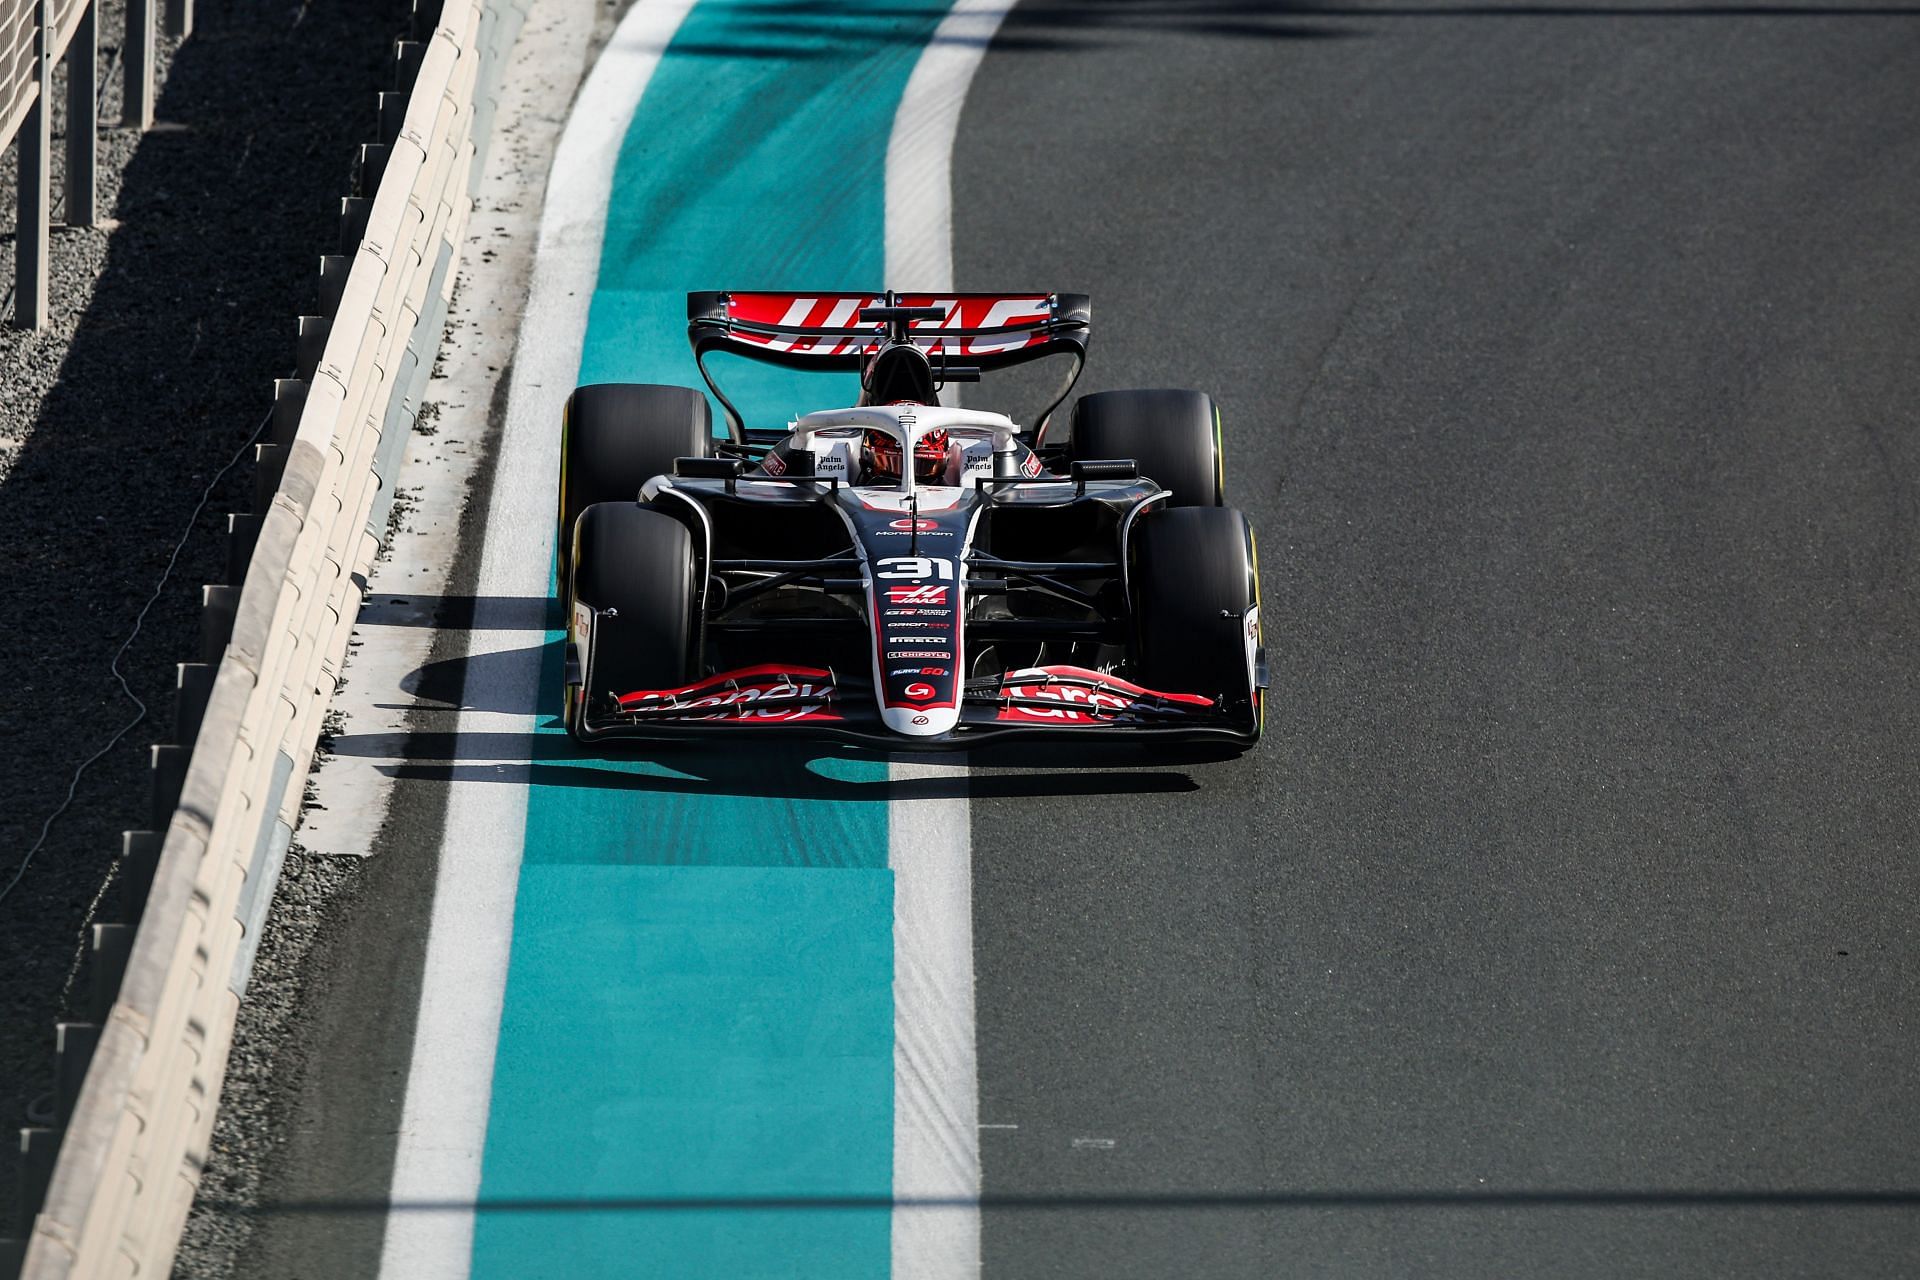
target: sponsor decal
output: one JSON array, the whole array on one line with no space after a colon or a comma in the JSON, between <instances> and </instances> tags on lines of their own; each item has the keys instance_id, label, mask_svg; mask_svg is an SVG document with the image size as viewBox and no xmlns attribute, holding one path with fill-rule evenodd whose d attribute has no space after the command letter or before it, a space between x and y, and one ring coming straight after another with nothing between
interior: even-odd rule
<instances>
[{"instance_id":1,"label":"sponsor decal","mask_svg":"<svg viewBox=\"0 0 1920 1280\"><path fill-rule=\"evenodd\" d=\"M1044 468L1037 454L1029 452L1024 459L1021 469L1027 477L1032 478L1040 476Z\"/></svg>"},{"instance_id":2,"label":"sponsor decal","mask_svg":"<svg viewBox=\"0 0 1920 1280\"><path fill-rule=\"evenodd\" d=\"M948 596L948 588L939 586L923 585L910 587L897 586L886 588L887 599L894 604L946 605Z\"/></svg>"},{"instance_id":3,"label":"sponsor decal","mask_svg":"<svg viewBox=\"0 0 1920 1280\"><path fill-rule=\"evenodd\" d=\"M708 723L762 723L841 720L830 705L837 699L832 674L817 668L763 666L722 673L678 689L634 691L617 698L620 712L634 714L640 722L679 720Z\"/></svg>"},{"instance_id":4,"label":"sponsor decal","mask_svg":"<svg viewBox=\"0 0 1920 1280\"><path fill-rule=\"evenodd\" d=\"M803 356L827 357L874 350L884 338L884 326L860 324L859 311L882 302L880 295L735 292L727 303L730 318L772 328L774 333L734 330L734 340ZM912 322L911 331L924 346L939 343L952 355L981 355L1013 351L1047 341L1045 325L1052 317L1048 296L904 294L897 299L901 306L940 306L944 319ZM1013 332L958 339L940 337L945 330L1009 329ZM826 331L849 329L868 330L851 336Z\"/></svg>"},{"instance_id":5,"label":"sponsor decal","mask_svg":"<svg viewBox=\"0 0 1920 1280\"><path fill-rule=\"evenodd\" d=\"M952 612L951 608L891 608L883 611L884 617L950 617Z\"/></svg>"},{"instance_id":6,"label":"sponsor decal","mask_svg":"<svg viewBox=\"0 0 1920 1280\"><path fill-rule=\"evenodd\" d=\"M948 583L955 579L954 562L950 559L938 557L883 557L878 562L875 577L886 580L910 580L919 581L932 578Z\"/></svg>"},{"instance_id":7,"label":"sponsor decal","mask_svg":"<svg viewBox=\"0 0 1920 1280\"><path fill-rule=\"evenodd\" d=\"M898 620L885 623L886 629L890 632L916 630L926 630L943 631L947 629L949 624L931 621L909 621Z\"/></svg>"},{"instance_id":8,"label":"sponsor decal","mask_svg":"<svg viewBox=\"0 0 1920 1280\"><path fill-rule=\"evenodd\" d=\"M1075 667L1057 666L1007 672L997 693L997 697L1047 705L1001 705L995 719L1002 722L1066 725L1098 725L1124 715L1143 699L1174 703L1201 709L1212 708L1212 700L1199 695L1156 692L1111 675Z\"/></svg>"},{"instance_id":9,"label":"sponsor decal","mask_svg":"<svg viewBox=\"0 0 1920 1280\"><path fill-rule=\"evenodd\" d=\"M1259 697L1259 690L1266 677L1262 652L1259 608L1256 604L1248 610L1245 616L1244 625L1250 687L1255 690L1255 696Z\"/></svg>"},{"instance_id":10,"label":"sponsor decal","mask_svg":"<svg viewBox=\"0 0 1920 1280\"><path fill-rule=\"evenodd\" d=\"M923 667L919 669L919 674L931 677L945 677L948 673L947 668L941 667Z\"/></svg>"},{"instance_id":11,"label":"sponsor decal","mask_svg":"<svg viewBox=\"0 0 1920 1280\"><path fill-rule=\"evenodd\" d=\"M848 461L845 455L836 450L820 454L816 461L816 474L820 476L845 476L848 472Z\"/></svg>"},{"instance_id":12,"label":"sponsor decal","mask_svg":"<svg viewBox=\"0 0 1920 1280\"><path fill-rule=\"evenodd\" d=\"M917 726L923 726L930 723L930 717L923 714L919 714L911 717L911 723Z\"/></svg>"},{"instance_id":13,"label":"sponsor decal","mask_svg":"<svg viewBox=\"0 0 1920 1280\"><path fill-rule=\"evenodd\" d=\"M936 521L922 519L900 519L889 522L888 528L895 530L908 530L930 531L939 528Z\"/></svg>"},{"instance_id":14,"label":"sponsor decal","mask_svg":"<svg viewBox=\"0 0 1920 1280\"><path fill-rule=\"evenodd\" d=\"M975 327L991 329L1041 323L1050 317L1049 298L995 298L987 308L983 321L977 326L969 326L962 323L952 323L949 327ZM1016 333L999 337L979 337L965 345L965 354L979 355L1020 349L1033 342L1045 340L1043 336ZM955 309L964 312L964 305Z\"/></svg>"},{"instance_id":15,"label":"sponsor decal","mask_svg":"<svg viewBox=\"0 0 1920 1280\"><path fill-rule=\"evenodd\" d=\"M784 476L789 468L786 461L779 452L775 451L768 454L763 461L762 468L765 473L772 476Z\"/></svg>"},{"instance_id":16,"label":"sponsor decal","mask_svg":"<svg viewBox=\"0 0 1920 1280\"><path fill-rule=\"evenodd\" d=\"M902 696L909 699L921 701L929 700L937 696L937 690L931 685L925 683L917 682L906 685L902 691Z\"/></svg>"},{"instance_id":17,"label":"sponsor decal","mask_svg":"<svg viewBox=\"0 0 1920 1280\"><path fill-rule=\"evenodd\" d=\"M884 656L889 660L902 659L927 659L950 660L952 656L951 652L942 650L887 650Z\"/></svg>"}]
</instances>

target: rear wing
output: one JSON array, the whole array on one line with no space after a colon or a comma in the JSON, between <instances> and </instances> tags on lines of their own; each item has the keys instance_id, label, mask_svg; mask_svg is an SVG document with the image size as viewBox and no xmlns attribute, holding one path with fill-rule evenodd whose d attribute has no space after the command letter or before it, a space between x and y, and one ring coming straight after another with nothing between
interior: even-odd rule
<instances>
[{"instance_id":1,"label":"rear wing","mask_svg":"<svg viewBox=\"0 0 1920 1280\"><path fill-rule=\"evenodd\" d=\"M725 409L734 439L743 439L744 425L736 408L716 384L703 361L715 350L793 368L857 373L888 336L887 322L859 319L867 308L940 308L944 318L911 321L909 339L926 350L937 377L951 367L957 379L1062 353L1073 356L1072 368L1062 388L1040 419L1041 424L1066 396L1084 363L1090 332L1090 298L1083 294L891 293L790 293L709 291L688 293L689 341L703 377Z\"/></svg>"}]
</instances>

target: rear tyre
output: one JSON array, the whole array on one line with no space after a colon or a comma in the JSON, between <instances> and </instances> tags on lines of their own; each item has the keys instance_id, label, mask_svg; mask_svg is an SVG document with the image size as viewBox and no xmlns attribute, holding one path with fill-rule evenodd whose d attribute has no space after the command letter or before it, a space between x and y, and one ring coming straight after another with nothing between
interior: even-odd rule
<instances>
[{"instance_id":1,"label":"rear tyre","mask_svg":"<svg viewBox=\"0 0 1920 1280\"><path fill-rule=\"evenodd\" d=\"M631 502L594 504L583 511L575 525L571 556L571 586L568 598L569 640L576 646L580 684L568 684L564 717L569 731L579 736L584 709L612 697L645 689L669 689L689 684L695 675L699 637L692 537L686 527L674 518ZM594 616L590 640L582 616L589 608Z\"/></svg>"},{"instance_id":2,"label":"rear tyre","mask_svg":"<svg viewBox=\"0 0 1920 1280\"><path fill-rule=\"evenodd\" d=\"M676 457L708 455L711 451L711 412L705 395L688 388L662 385L606 383L579 387L568 399L563 417L558 526L556 544L559 583L564 596L575 522L586 508L601 502L635 502L645 481L672 471Z\"/></svg>"},{"instance_id":3,"label":"rear tyre","mask_svg":"<svg viewBox=\"0 0 1920 1280\"><path fill-rule=\"evenodd\" d=\"M1210 396L1193 390L1124 390L1095 393L1081 398L1074 408L1071 432L1071 456L1077 460L1133 458L1138 462L1140 473L1171 492L1170 507L1218 507L1224 504L1224 464L1217 407Z\"/></svg>"},{"instance_id":4,"label":"rear tyre","mask_svg":"<svg viewBox=\"0 0 1920 1280\"><path fill-rule=\"evenodd\" d=\"M1260 633L1257 557L1252 527L1240 511L1229 508L1185 508L1157 511L1141 517L1131 540L1135 651L1140 682L1156 692L1200 694L1224 700L1224 706L1248 741L1257 740L1263 724L1263 699L1255 669Z\"/></svg>"}]
</instances>

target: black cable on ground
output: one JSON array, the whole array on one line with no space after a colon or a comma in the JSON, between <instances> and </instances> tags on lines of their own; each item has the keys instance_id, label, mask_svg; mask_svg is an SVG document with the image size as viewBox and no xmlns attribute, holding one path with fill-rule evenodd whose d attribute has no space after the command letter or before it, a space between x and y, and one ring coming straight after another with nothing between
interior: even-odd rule
<instances>
[{"instance_id":1,"label":"black cable on ground","mask_svg":"<svg viewBox=\"0 0 1920 1280\"><path fill-rule=\"evenodd\" d=\"M4 901L20 883L35 858L46 843L55 822L70 808L85 772L119 745L123 738L146 719L149 708L135 693L119 666L136 640L148 615L169 582L180 555L220 481L244 459L272 419L270 408L234 455L216 472L201 494L154 588L138 613L129 634L115 654L109 669L128 699L138 708L137 714L97 750L78 765L71 776L63 799L42 823L39 835L4 888L0 888L0 903ZM82 924L82 937L113 878L111 872L90 905ZM73 981L71 972L62 999Z\"/></svg>"}]
</instances>

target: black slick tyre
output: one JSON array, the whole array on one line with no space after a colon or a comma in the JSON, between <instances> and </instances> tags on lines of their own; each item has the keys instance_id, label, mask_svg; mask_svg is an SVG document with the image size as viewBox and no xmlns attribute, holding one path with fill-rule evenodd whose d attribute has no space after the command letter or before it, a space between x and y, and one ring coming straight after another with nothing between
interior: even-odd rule
<instances>
[{"instance_id":1,"label":"black slick tyre","mask_svg":"<svg viewBox=\"0 0 1920 1280\"><path fill-rule=\"evenodd\" d=\"M580 685L568 687L564 718L570 732L580 735L583 697L587 708L599 707L609 698L639 690L676 688L692 682L700 639L692 537L677 519L629 501L589 505L575 523L571 554L571 586L567 596L569 635L579 665ZM592 616L590 642L581 616L590 609Z\"/></svg>"},{"instance_id":2,"label":"black slick tyre","mask_svg":"<svg viewBox=\"0 0 1920 1280\"><path fill-rule=\"evenodd\" d=\"M1075 405L1071 427L1071 449L1074 460L1136 459L1141 474L1171 492L1170 507L1221 506L1224 502L1224 466L1217 406L1208 394L1190 390L1117 390L1084 395Z\"/></svg>"},{"instance_id":3,"label":"black slick tyre","mask_svg":"<svg viewBox=\"0 0 1920 1280\"><path fill-rule=\"evenodd\" d=\"M1131 540L1131 585L1134 613L1134 639L1138 678L1148 688L1165 693L1195 693L1222 700L1236 727L1251 743L1262 729L1263 700L1250 654L1260 644L1257 555L1251 525L1238 509L1201 507L1160 510L1141 517Z\"/></svg>"},{"instance_id":4,"label":"black slick tyre","mask_svg":"<svg viewBox=\"0 0 1920 1280\"><path fill-rule=\"evenodd\" d=\"M558 573L563 595L569 571L568 555L575 521L586 508L601 502L635 502L642 484L657 475L671 473L676 457L708 455L711 451L711 410L704 394L689 388L662 385L606 383L578 387L568 399L563 416L557 540Z\"/></svg>"}]
</instances>

